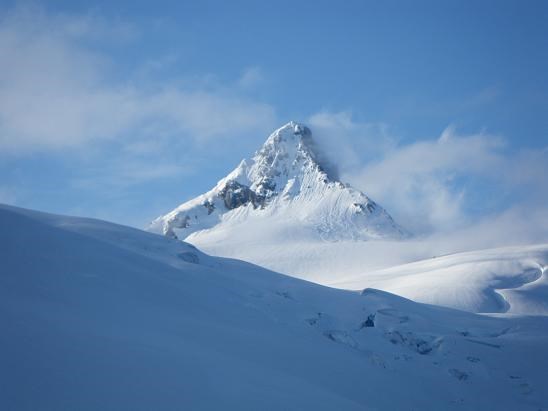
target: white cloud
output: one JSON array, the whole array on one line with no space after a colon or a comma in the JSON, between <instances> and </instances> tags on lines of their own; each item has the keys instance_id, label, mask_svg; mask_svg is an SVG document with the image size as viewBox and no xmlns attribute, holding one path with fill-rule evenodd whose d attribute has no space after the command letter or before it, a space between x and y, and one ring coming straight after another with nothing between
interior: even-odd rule
<instances>
[{"instance_id":1,"label":"white cloud","mask_svg":"<svg viewBox=\"0 0 548 411\"><path fill-rule=\"evenodd\" d=\"M368 164L351 177L352 182L366 189L370 195L394 209L394 213L415 232L428 232L434 230L447 230L456 228L466 222L466 184L458 180L468 177L475 178L493 176L503 163L504 158L501 152L503 142L497 137L481 134L463 137L455 136L453 128L447 128L438 139L418 142L397 147L384 153L381 159Z\"/></svg>"},{"instance_id":2,"label":"white cloud","mask_svg":"<svg viewBox=\"0 0 548 411\"><path fill-rule=\"evenodd\" d=\"M439 253L445 253L478 249L484 249L502 246L528 244L540 244L548 241L548 213L545 208L536 204L529 204L524 202L511 206L503 211L485 216L471 224L461 227L449 233L435 233L428 239L432 249L437 249Z\"/></svg>"},{"instance_id":3,"label":"white cloud","mask_svg":"<svg viewBox=\"0 0 548 411\"><path fill-rule=\"evenodd\" d=\"M314 132L314 137L329 156L343 167L342 171L363 165L367 161L377 157L395 145L396 141L389 128L385 123L355 122L351 111L331 112L325 110L308 117L307 122Z\"/></svg>"},{"instance_id":4,"label":"white cloud","mask_svg":"<svg viewBox=\"0 0 548 411\"><path fill-rule=\"evenodd\" d=\"M191 92L174 89L165 89L147 97L142 109L142 116L149 118L152 125L156 122L163 127L181 132L185 132L200 139L206 139L218 136L234 135L246 131L259 129L265 126L274 124L274 111L269 105L250 101L244 98L213 93L205 91ZM170 130L160 130L168 134Z\"/></svg>"},{"instance_id":5,"label":"white cloud","mask_svg":"<svg viewBox=\"0 0 548 411\"><path fill-rule=\"evenodd\" d=\"M255 87L256 86L264 81L264 76L263 72L259 67L253 66L254 67L249 67L245 69L238 81L239 86L246 89Z\"/></svg>"},{"instance_id":6,"label":"white cloud","mask_svg":"<svg viewBox=\"0 0 548 411\"><path fill-rule=\"evenodd\" d=\"M464 136L458 135L452 126L444 130L439 138L417 141L407 144L400 144L385 125L355 122L350 112L332 113L325 111L308 118L314 132L319 129L320 142L339 165L342 179L361 189L384 206L401 223L413 232L420 234L455 231L472 224L478 225L482 215L494 222L500 213L525 204L536 218L546 218L548 213L544 212L548 194L543 188L548 171L548 149L512 151L503 138L485 133Z\"/></svg>"},{"instance_id":7,"label":"white cloud","mask_svg":"<svg viewBox=\"0 0 548 411\"><path fill-rule=\"evenodd\" d=\"M191 172L188 168L181 164L169 162L163 163L156 163L140 159L123 159L126 161L117 162L98 168L90 168L86 169L86 175L77 177L71 180L71 184L77 188L99 190L101 191L115 189L126 188L133 185L146 183L158 179L164 179L187 175Z\"/></svg>"},{"instance_id":8,"label":"white cloud","mask_svg":"<svg viewBox=\"0 0 548 411\"><path fill-rule=\"evenodd\" d=\"M110 78L116 64L114 57L94 51L93 42L130 40L137 35L130 26L104 21L94 15L84 16L51 15L37 8L20 8L1 16L0 33L0 56L8 56L0 59L0 147L2 151L22 152L80 147L91 142L124 138L129 140L156 137L160 134L186 139L190 142L253 131L273 126L275 117L273 107L238 94L237 87L197 90L186 89L169 80L159 85L143 84L142 71L136 68L136 76L128 75L129 79L138 77L139 81L114 82ZM251 70L240 79L245 83L258 80L259 72Z\"/></svg>"}]
</instances>

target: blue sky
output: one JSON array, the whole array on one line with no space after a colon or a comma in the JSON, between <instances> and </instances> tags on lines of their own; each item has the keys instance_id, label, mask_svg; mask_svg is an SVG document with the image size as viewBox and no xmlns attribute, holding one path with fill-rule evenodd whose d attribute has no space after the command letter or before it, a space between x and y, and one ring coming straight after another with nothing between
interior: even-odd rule
<instances>
[{"instance_id":1,"label":"blue sky","mask_svg":"<svg viewBox=\"0 0 548 411\"><path fill-rule=\"evenodd\" d=\"M0 202L60 213L98 217L142 227L154 217L203 192L259 147L273 129L292 119L308 123L341 170L342 177L373 197L413 231L449 230L487 218L510 217L524 209L547 225L548 84L548 3L540 1L433 1L429 2L327 1L225 2L57 1L27 3L4 1L0 5Z\"/></svg>"}]
</instances>

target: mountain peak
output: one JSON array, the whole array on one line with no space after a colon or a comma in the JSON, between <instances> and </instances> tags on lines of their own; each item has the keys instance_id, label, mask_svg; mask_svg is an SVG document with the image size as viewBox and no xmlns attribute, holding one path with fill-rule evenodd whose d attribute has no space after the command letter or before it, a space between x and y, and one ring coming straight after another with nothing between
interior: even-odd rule
<instances>
[{"instance_id":1,"label":"mountain peak","mask_svg":"<svg viewBox=\"0 0 548 411\"><path fill-rule=\"evenodd\" d=\"M268 138L260 150L256 152L252 160L256 163L261 163L261 168L277 168L282 162L285 169L294 168L298 164L305 167L312 167L325 174L328 179L333 180L338 180L338 173L335 166L329 161L315 141L311 130L306 125L293 121L291 121L274 131Z\"/></svg>"},{"instance_id":2,"label":"mountain peak","mask_svg":"<svg viewBox=\"0 0 548 411\"><path fill-rule=\"evenodd\" d=\"M267 151L273 148L282 150L286 146L294 146L298 149L309 148L313 143L311 130L303 124L291 121L276 130L269 136L259 152L263 151Z\"/></svg>"},{"instance_id":3,"label":"mountain peak","mask_svg":"<svg viewBox=\"0 0 548 411\"><path fill-rule=\"evenodd\" d=\"M213 228L220 224L240 222L261 218L281 219L283 225L285 221L293 221L315 230L323 239L365 239L405 236L404 232L383 209L361 192L339 181L335 170L322 154L314 140L310 129L302 123L291 121L273 132L262 146L249 161L244 160L211 190L204 194L179 206L171 212L154 220L149 229L170 236L182 235L184 239L193 232Z\"/></svg>"}]
</instances>

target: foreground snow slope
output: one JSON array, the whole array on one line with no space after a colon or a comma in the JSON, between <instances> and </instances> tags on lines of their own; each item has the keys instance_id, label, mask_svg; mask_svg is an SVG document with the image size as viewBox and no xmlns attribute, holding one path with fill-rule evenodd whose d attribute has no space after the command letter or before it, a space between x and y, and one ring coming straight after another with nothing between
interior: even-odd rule
<instances>
[{"instance_id":1,"label":"foreground snow slope","mask_svg":"<svg viewBox=\"0 0 548 411\"><path fill-rule=\"evenodd\" d=\"M416 303L384 292L367 289L363 294L329 288L286 277L243 262L209 257L186 243L97 220L55 216L0 205L0 388L0 410L171 410L175 409L358 410L376 409L419 410L539 410L548 404L545 376L548 359L548 317L489 317Z\"/></svg>"}]
</instances>

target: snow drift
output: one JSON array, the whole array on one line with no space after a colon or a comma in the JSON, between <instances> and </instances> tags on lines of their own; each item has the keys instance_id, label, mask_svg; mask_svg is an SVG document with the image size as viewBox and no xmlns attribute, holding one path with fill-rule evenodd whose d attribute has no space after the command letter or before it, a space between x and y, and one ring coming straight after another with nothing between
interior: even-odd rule
<instances>
[{"instance_id":1,"label":"snow drift","mask_svg":"<svg viewBox=\"0 0 548 411\"><path fill-rule=\"evenodd\" d=\"M418 303L380 291L369 289L361 293L328 288L285 276L239 261L211 257L180 241L97 220L57 216L0 205L0 322L4 328L0 336L0 409L13 410L94 410L253 409L318 410L414 409L428 410L453 409L537 410L548 404L548 393L544 390L548 353L548 317L489 317Z\"/></svg>"}]
</instances>

